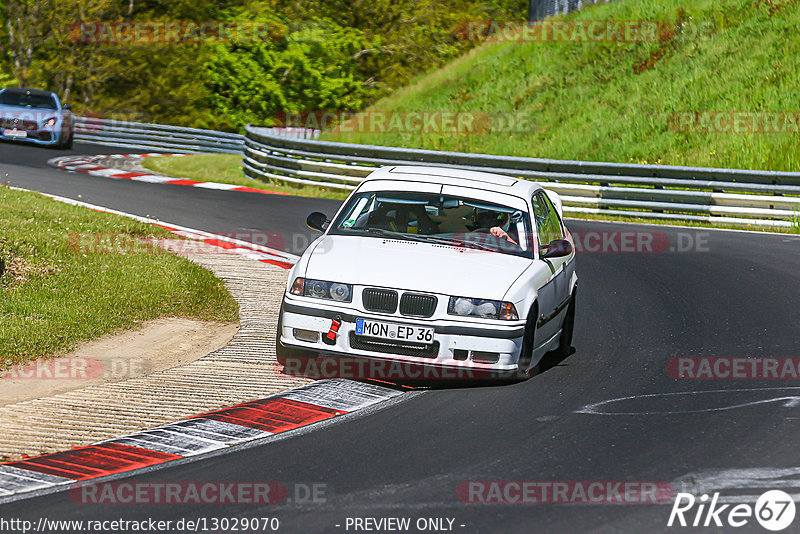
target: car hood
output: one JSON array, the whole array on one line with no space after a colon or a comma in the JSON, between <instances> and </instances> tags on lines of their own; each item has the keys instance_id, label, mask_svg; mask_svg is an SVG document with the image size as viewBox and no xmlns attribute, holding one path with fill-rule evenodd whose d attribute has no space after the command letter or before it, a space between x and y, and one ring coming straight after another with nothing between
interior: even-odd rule
<instances>
[{"instance_id":1,"label":"car hood","mask_svg":"<svg viewBox=\"0 0 800 534\"><path fill-rule=\"evenodd\" d=\"M411 241L355 236L324 236L312 251L307 264L305 277L355 284L498 300L502 299L512 284L531 263L530 259L505 254Z\"/></svg>"},{"instance_id":2,"label":"car hood","mask_svg":"<svg viewBox=\"0 0 800 534\"><path fill-rule=\"evenodd\" d=\"M31 108L19 106L13 106L0 104L0 117L23 118L27 120L46 120L47 118L64 116L66 114L66 110L57 110L41 108Z\"/></svg>"}]
</instances>

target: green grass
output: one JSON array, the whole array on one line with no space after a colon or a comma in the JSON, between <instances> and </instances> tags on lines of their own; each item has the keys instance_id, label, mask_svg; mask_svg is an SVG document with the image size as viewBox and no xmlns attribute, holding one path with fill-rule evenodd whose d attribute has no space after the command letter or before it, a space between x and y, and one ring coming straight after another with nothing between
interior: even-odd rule
<instances>
[{"instance_id":1,"label":"green grass","mask_svg":"<svg viewBox=\"0 0 800 534\"><path fill-rule=\"evenodd\" d=\"M108 333L129 328L142 321L167 316L185 317L203 320L229 322L238 320L238 306L219 279L206 269L175 255L142 248L135 250L120 246L129 253L94 253L89 241L80 236L101 235L122 245L123 240L149 236L173 236L162 229L125 218L60 203L34 193L21 192L0 187L0 257L5 265L5 271L0 278L0 368L34 359L63 353L80 341L93 339Z\"/></svg>"},{"instance_id":2,"label":"green grass","mask_svg":"<svg viewBox=\"0 0 800 534\"><path fill-rule=\"evenodd\" d=\"M321 198L343 199L347 197L349 191L302 185L274 182L264 182L252 179L244 175L242 168L242 156L234 154L202 154L182 157L150 157L145 159L142 164L146 168L169 176L204 181L223 183L250 187L262 190L301 196Z\"/></svg>"},{"instance_id":3,"label":"green grass","mask_svg":"<svg viewBox=\"0 0 800 534\"><path fill-rule=\"evenodd\" d=\"M323 139L357 143L563 159L652 163L774 170L800 170L800 133L683 133L670 128L671 117L683 111L800 111L800 41L795 34L800 22L800 2L793 0L628 0L591 6L566 16L570 20L661 20L674 30L680 19L686 24L663 42L517 42L485 43L444 67L377 102L369 111L430 111L484 112L520 118L522 126L507 132L494 121L488 130L470 134L443 134L419 132L385 133L326 133ZM693 35L691 29L707 23L711 29L702 36Z\"/></svg>"},{"instance_id":4,"label":"green grass","mask_svg":"<svg viewBox=\"0 0 800 534\"><path fill-rule=\"evenodd\" d=\"M795 209L793 214L790 219L791 225L792 223L791 229L792 233L800 233L800 213Z\"/></svg>"}]
</instances>

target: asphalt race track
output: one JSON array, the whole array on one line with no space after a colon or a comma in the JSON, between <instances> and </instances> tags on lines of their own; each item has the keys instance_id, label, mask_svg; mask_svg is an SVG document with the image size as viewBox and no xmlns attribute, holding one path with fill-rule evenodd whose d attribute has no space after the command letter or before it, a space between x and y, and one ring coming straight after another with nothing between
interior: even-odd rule
<instances>
[{"instance_id":1,"label":"asphalt race track","mask_svg":"<svg viewBox=\"0 0 800 534\"><path fill-rule=\"evenodd\" d=\"M10 185L36 190L142 216L147 216L187 227L225 234L235 234L246 241L249 233L257 240L270 238L277 232L287 251L304 250L314 232L306 227L305 220L310 211L318 210L333 213L340 202L323 199L292 198L289 202L286 195L242 194L235 192L226 196L217 191L119 180L60 171L46 164L48 159L65 155L140 153L144 150L75 143L73 151L47 149L0 142L0 184L4 182L7 173Z\"/></svg>"},{"instance_id":2,"label":"asphalt race track","mask_svg":"<svg viewBox=\"0 0 800 534\"><path fill-rule=\"evenodd\" d=\"M270 443L126 478L126 482L279 482L292 489L298 484L324 484L325 502L287 502L270 505L101 506L75 503L65 491L2 505L2 517L68 519L278 517L281 532L356 532L346 518L402 518L453 518L453 532L473 533L718 531L713 528L667 528L672 499L662 504L486 504L461 502L456 488L469 481L646 481L670 484L677 493L683 483L707 493L725 490L732 495L757 495L776 487L795 495L800 493L800 381L752 379L674 379L668 371L668 362L675 357L738 357L767 358L800 356L798 296L800 292L800 237L569 220L570 230L582 239L624 231L646 233L676 249L651 252L585 252L578 257L579 293L573 355L524 383L469 388L457 383L418 393L361 417L348 417ZM46 160L66 152L0 144L0 179L9 172L10 184L72 198L211 232L281 232L290 251L293 236L310 236L303 223L309 210L333 213L338 202L130 182L63 172L47 167ZM76 144L72 154L125 153L123 149ZM753 520L742 531L765 531Z\"/></svg>"}]
</instances>

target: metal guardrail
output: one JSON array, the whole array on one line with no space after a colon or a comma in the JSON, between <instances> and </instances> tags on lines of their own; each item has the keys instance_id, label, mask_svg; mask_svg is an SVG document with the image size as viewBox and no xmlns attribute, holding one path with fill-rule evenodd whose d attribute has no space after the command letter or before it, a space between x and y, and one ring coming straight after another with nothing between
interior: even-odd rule
<instances>
[{"instance_id":1,"label":"metal guardrail","mask_svg":"<svg viewBox=\"0 0 800 534\"><path fill-rule=\"evenodd\" d=\"M431 165L489 172L535 180L561 195L566 213L588 213L736 224L788 227L800 225L800 173L655 165L624 164L557 160L451 152L326 142L308 139L292 139L277 135L272 130L248 125L246 129L243 164L245 174L252 178L315 185L346 190L352 189L367 175L378 167L388 165Z\"/></svg>"},{"instance_id":2,"label":"metal guardrail","mask_svg":"<svg viewBox=\"0 0 800 534\"><path fill-rule=\"evenodd\" d=\"M176 153L215 152L240 153L243 149L244 137L240 134L175 126L82 117L77 116L75 127L75 140L107 145L159 151L168 151Z\"/></svg>"},{"instance_id":3,"label":"metal guardrail","mask_svg":"<svg viewBox=\"0 0 800 534\"><path fill-rule=\"evenodd\" d=\"M539 181L561 195L566 213L590 213L788 227L800 225L800 173L554 160L425 150L325 142L314 140L320 132L307 129L246 127L246 135L184 127L81 117L76 117L75 139L105 145L136 148L151 151L182 153L207 152L243 153L244 174L256 179L318 185L331 188L352 189L375 168L386 165L433 165L491 172Z\"/></svg>"},{"instance_id":4,"label":"metal guardrail","mask_svg":"<svg viewBox=\"0 0 800 534\"><path fill-rule=\"evenodd\" d=\"M175 153L215 152L242 153L244 144L244 135L234 133L185 127L126 121L122 121L76 116L75 140L111 146L130 147L141 149L162 151L166 150ZM304 139L317 137L320 132L308 129L290 128L266 128L270 133L282 137Z\"/></svg>"}]
</instances>

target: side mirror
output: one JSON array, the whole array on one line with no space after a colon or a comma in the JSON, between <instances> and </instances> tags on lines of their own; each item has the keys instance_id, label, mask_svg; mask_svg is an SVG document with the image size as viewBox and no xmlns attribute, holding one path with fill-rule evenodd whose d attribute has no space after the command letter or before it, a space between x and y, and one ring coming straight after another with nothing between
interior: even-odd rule
<instances>
[{"instance_id":1,"label":"side mirror","mask_svg":"<svg viewBox=\"0 0 800 534\"><path fill-rule=\"evenodd\" d=\"M72 106L69 104L64 103L63 105L62 103L62 109L65 110L72 110Z\"/></svg>"},{"instance_id":2,"label":"side mirror","mask_svg":"<svg viewBox=\"0 0 800 534\"><path fill-rule=\"evenodd\" d=\"M307 225L311 228L320 232L324 232L327 225L330 221L324 213L318 212L313 212L307 216Z\"/></svg>"},{"instance_id":3,"label":"side mirror","mask_svg":"<svg viewBox=\"0 0 800 534\"><path fill-rule=\"evenodd\" d=\"M552 241L546 248L546 251L542 255L542 259L563 257L570 255L573 251L573 246L569 241L562 239Z\"/></svg>"}]
</instances>

